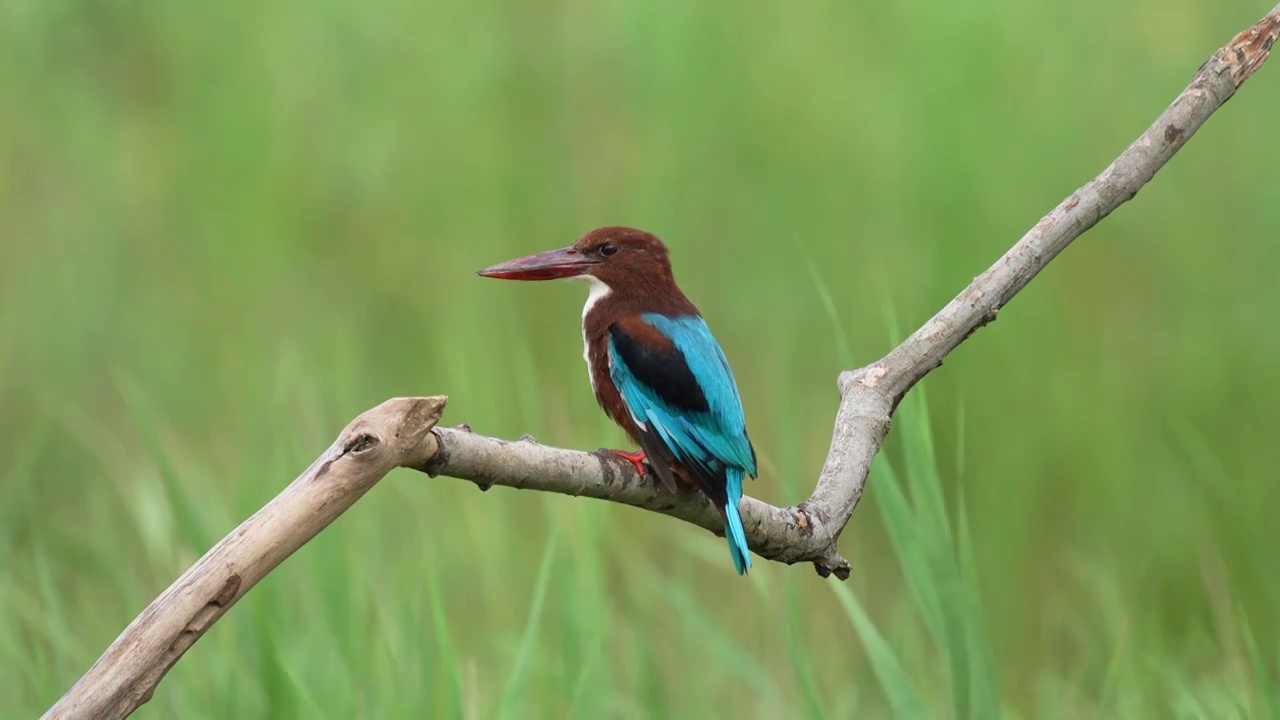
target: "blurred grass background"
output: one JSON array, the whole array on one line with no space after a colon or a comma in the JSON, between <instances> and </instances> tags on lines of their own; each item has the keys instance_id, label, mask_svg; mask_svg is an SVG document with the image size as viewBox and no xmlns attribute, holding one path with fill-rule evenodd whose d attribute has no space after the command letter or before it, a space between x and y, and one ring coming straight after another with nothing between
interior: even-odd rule
<instances>
[{"instance_id":1,"label":"blurred grass background","mask_svg":"<svg viewBox=\"0 0 1280 720\"><path fill-rule=\"evenodd\" d=\"M579 354L580 287L482 281L474 268L569 242L595 225L629 224L656 232L671 245L678 279L708 318L735 367L764 474L748 491L777 504L805 498L827 451L840 368L873 361L981 271L1055 203L1106 165L1173 98L1208 54L1268 9L1244 0L742 4L722 2L272 2L164 3L4 0L0 5L0 691L17 718L37 715L69 687L144 604L213 543L300 472L352 416L392 395L449 393L446 422L583 449L625 443L594 405ZM762 561L747 580L735 577L720 539L668 519L599 503L395 474L253 591L177 665L138 717L1084 717L1277 717L1280 600L1276 412L1280 404L1280 187L1274 180L1280 71L1266 67L1135 200L1080 241L939 370L905 406L841 547L855 567L847 585Z\"/></svg>"}]
</instances>

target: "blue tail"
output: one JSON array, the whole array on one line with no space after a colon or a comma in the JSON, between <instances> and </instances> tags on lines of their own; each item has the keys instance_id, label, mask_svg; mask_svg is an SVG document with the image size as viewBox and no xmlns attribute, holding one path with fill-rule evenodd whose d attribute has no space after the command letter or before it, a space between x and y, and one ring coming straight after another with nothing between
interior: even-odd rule
<instances>
[{"instance_id":1,"label":"blue tail","mask_svg":"<svg viewBox=\"0 0 1280 720\"><path fill-rule=\"evenodd\" d=\"M750 556L743 526L738 507L742 494L742 483L744 471L740 468L728 467L726 475L727 502L724 508L726 523L725 535L736 570L739 575L745 575L751 565Z\"/></svg>"}]
</instances>

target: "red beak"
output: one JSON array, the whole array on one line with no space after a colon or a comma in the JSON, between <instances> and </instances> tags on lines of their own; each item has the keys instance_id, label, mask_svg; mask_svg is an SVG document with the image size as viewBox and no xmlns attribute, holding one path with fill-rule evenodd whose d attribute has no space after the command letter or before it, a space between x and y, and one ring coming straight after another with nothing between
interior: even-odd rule
<instances>
[{"instance_id":1,"label":"red beak","mask_svg":"<svg viewBox=\"0 0 1280 720\"><path fill-rule=\"evenodd\" d=\"M487 277L516 280L550 280L577 276L585 273L598 262L587 258L573 247L566 247L508 261L479 270L477 274Z\"/></svg>"}]
</instances>

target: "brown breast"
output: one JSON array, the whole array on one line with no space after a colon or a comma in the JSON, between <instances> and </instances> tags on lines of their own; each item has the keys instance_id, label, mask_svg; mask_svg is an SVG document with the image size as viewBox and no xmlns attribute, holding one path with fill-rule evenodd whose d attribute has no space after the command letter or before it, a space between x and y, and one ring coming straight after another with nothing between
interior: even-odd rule
<instances>
[{"instance_id":1,"label":"brown breast","mask_svg":"<svg viewBox=\"0 0 1280 720\"><path fill-rule=\"evenodd\" d=\"M640 444L640 430L610 376L608 341L609 330L614 323L625 318L632 323L641 313L658 312L670 315L697 314L697 310L673 283L646 283L641 277L618 288L612 288L591 277L592 290L584 307L583 320L584 355L597 401L612 420L624 429L634 442Z\"/></svg>"}]
</instances>

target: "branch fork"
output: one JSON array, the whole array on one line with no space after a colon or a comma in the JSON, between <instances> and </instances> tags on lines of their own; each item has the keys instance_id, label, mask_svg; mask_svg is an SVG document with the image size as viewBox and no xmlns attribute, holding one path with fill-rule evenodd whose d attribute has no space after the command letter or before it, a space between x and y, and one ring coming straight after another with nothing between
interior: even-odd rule
<instances>
[{"instance_id":1,"label":"branch fork","mask_svg":"<svg viewBox=\"0 0 1280 720\"><path fill-rule=\"evenodd\" d=\"M70 718L116 719L125 717L149 699L168 669L252 586L340 515L393 468L402 467L469 480L485 491L494 485L603 499L655 511L722 533L722 522L710 503L692 491L674 493L637 475L630 464L605 452L585 453L540 445L529 436L510 442L473 433L470 427L437 428L446 397L394 398L358 416L317 460L274 499L219 542L157 598L122 633L89 670L43 717L48 720ZM994 320L999 310L1071 242L1135 195L1266 60L1280 33L1279 5L1212 55L1172 104L1108 167L1049 212L1008 251L925 324L882 359L864 368L839 373L840 400L828 456L811 497L792 507L779 508L747 496L740 505L752 552L783 563L810 562L822 576L849 577L849 563L838 554L837 543L861 497L868 473L900 399L973 332Z\"/></svg>"}]
</instances>

